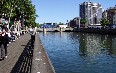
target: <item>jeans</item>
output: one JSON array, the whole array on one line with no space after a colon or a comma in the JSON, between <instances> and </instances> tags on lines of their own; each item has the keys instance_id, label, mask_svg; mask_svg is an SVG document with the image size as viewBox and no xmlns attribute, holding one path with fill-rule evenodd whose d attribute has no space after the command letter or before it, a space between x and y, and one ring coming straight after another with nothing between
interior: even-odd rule
<instances>
[{"instance_id":1,"label":"jeans","mask_svg":"<svg viewBox=\"0 0 116 73\"><path fill-rule=\"evenodd\" d=\"M2 44L0 45L1 47L1 58L4 58L2 57L7 56L7 44Z\"/></svg>"}]
</instances>

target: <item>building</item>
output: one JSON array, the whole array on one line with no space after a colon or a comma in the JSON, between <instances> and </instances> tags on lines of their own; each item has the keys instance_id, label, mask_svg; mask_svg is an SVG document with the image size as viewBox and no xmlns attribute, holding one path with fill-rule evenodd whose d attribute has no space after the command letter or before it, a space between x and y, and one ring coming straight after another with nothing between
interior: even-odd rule
<instances>
[{"instance_id":1,"label":"building","mask_svg":"<svg viewBox=\"0 0 116 73\"><path fill-rule=\"evenodd\" d=\"M84 2L80 4L80 17L86 19L87 21L86 26L91 25L100 24L100 21L102 17L103 8L102 8L101 4L97 3L89 2Z\"/></svg>"},{"instance_id":2,"label":"building","mask_svg":"<svg viewBox=\"0 0 116 73\"><path fill-rule=\"evenodd\" d=\"M111 7L103 12L102 16L104 17L102 18L107 18L110 22L110 24L116 24L116 5L115 7Z\"/></svg>"},{"instance_id":3,"label":"building","mask_svg":"<svg viewBox=\"0 0 116 73\"><path fill-rule=\"evenodd\" d=\"M116 12L115 15L113 17L113 24L116 24Z\"/></svg>"},{"instance_id":4,"label":"building","mask_svg":"<svg viewBox=\"0 0 116 73\"><path fill-rule=\"evenodd\" d=\"M71 27L78 27L79 21L79 17L76 17L72 20L70 20L69 25Z\"/></svg>"},{"instance_id":5,"label":"building","mask_svg":"<svg viewBox=\"0 0 116 73\"><path fill-rule=\"evenodd\" d=\"M105 10L102 14L102 18L107 19L107 10Z\"/></svg>"},{"instance_id":6,"label":"building","mask_svg":"<svg viewBox=\"0 0 116 73\"><path fill-rule=\"evenodd\" d=\"M56 28L57 27L57 23L45 23L40 27L43 28Z\"/></svg>"},{"instance_id":7,"label":"building","mask_svg":"<svg viewBox=\"0 0 116 73\"><path fill-rule=\"evenodd\" d=\"M107 11L107 17L110 22L110 24L116 23L116 14L115 16L116 12L116 6L114 7L110 7Z\"/></svg>"}]
</instances>

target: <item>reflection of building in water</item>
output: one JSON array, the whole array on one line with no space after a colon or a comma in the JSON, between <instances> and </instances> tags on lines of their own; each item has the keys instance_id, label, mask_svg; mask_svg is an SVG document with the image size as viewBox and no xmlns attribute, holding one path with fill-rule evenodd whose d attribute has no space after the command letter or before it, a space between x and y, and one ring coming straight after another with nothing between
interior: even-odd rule
<instances>
[{"instance_id":1,"label":"reflection of building in water","mask_svg":"<svg viewBox=\"0 0 116 73\"><path fill-rule=\"evenodd\" d=\"M93 57L101 53L101 49L100 51L101 47L101 43L100 45L101 40L100 36L95 36L91 34L90 35L86 34L80 34L80 51L81 55L86 55L90 57Z\"/></svg>"},{"instance_id":2,"label":"reflection of building in water","mask_svg":"<svg viewBox=\"0 0 116 73\"><path fill-rule=\"evenodd\" d=\"M86 44L87 40L86 39L87 35L85 34L79 34L80 38L79 42L80 40L79 52L81 56L85 56L87 53L87 49Z\"/></svg>"},{"instance_id":3,"label":"reflection of building in water","mask_svg":"<svg viewBox=\"0 0 116 73\"><path fill-rule=\"evenodd\" d=\"M88 56L95 56L101 53L101 49L100 51L101 47L101 42L100 44L101 40L101 37L100 36L88 35L87 38L87 45L86 43L87 48Z\"/></svg>"},{"instance_id":4,"label":"reflection of building in water","mask_svg":"<svg viewBox=\"0 0 116 73\"><path fill-rule=\"evenodd\" d=\"M43 36L45 36L47 32L43 32Z\"/></svg>"},{"instance_id":5,"label":"reflection of building in water","mask_svg":"<svg viewBox=\"0 0 116 73\"><path fill-rule=\"evenodd\" d=\"M70 37L69 33L63 32L58 32L60 35L60 39L61 37L64 41L68 42L70 38Z\"/></svg>"},{"instance_id":6,"label":"reflection of building in water","mask_svg":"<svg viewBox=\"0 0 116 73\"><path fill-rule=\"evenodd\" d=\"M116 55L116 38L112 38L112 43L111 50L112 48L111 53L112 54Z\"/></svg>"},{"instance_id":7,"label":"reflection of building in water","mask_svg":"<svg viewBox=\"0 0 116 73\"><path fill-rule=\"evenodd\" d=\"M113 55L111 54L116 55L116 37L111 36L107 35L100 35L86 34L80 34L80 41L79 39L80 43L79 50L81 56L95 57L96 56L100 54L109 55Z\"/></svg>"},{"instance_id":8,"label":"reflection of building in water","mask_svg":"<svg viewBox=\"0 0 116 73\"><path fill-rule=\"evenodd\" d=\"M116 44L115 46L116 42L116 39L114 37L106 35L107 36L103 36L101 37L102 41L102 47L104 51L107 50L107 53L105 53L109 55L116 54Z\"/></svg>"}]
</instances>

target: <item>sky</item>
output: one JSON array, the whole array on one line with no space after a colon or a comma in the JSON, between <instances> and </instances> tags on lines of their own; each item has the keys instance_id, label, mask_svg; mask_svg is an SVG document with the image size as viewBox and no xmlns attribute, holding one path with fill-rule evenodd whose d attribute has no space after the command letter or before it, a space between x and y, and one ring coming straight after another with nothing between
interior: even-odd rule
<instances>
[{"instance_id":1,"label":"sky","mask_svg":"<svg viewBox=\"0 0 116 73\"><path fill-rule=\"evenodd\" d=\"M79 17L79 4L80 4L86 1L90 1L88 0L32 0L32 3L35 5L36 13L39 17L36 18L36 22L41 24L45 22L46 23L52 23L50 22L55 23L60 23L58 22L66 23L68 19L68 21L69 21L76 17ZM116 4L116 0L89 0L92 2L100 3L105 10L110 7L114 7Z\"/></svg>"}]
</instances>

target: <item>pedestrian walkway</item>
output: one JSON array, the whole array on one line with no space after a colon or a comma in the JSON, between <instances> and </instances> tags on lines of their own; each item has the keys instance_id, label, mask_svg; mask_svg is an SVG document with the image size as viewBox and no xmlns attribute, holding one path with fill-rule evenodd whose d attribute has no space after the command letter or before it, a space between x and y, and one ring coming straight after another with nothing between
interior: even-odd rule
<instances>
[{"instance_id":1,"label":"pedestrian walkway","mask_svg":"<svg viewBox=\"0 0 116 73\"><path fill-rule=\"evenodd\" d=\"M10 44L9 43L8 52L8 58L4 59L5 60L0 61L0 73L55 73L55 71L49 58L42 44L38 34L36 34L34 46L31 46L31 36L28 34L24 34L26 35L21 36L19 39L14 42Z\"/></svg>"},{"instance_id":2,"label":"pedestrian walkway","mask_svg":"<svg viewBox=\"0 0 116 73\"><path fill-rule=\"evenodd\" d=\"M31 64L32 58L32 53L29 52L31 52L30 49L31 48L30 41L30 35L28 34L24 34L26 35L21 36L21 38L20 38L14 42L9 44L8 51L8 58L4 59L5 60L0 61L0 73L31 73L28 71L32 71L28 69L31 69L31 65L28 64Z\"/></svg>"}]
</instances>

